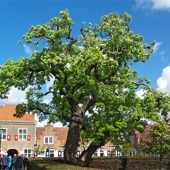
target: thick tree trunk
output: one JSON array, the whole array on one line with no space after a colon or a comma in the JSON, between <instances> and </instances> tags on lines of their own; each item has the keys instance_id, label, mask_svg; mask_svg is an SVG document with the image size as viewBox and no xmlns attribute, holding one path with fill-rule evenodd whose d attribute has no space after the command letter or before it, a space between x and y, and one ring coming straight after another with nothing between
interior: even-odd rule
<instances>
[{"instance_id":1,"label":"thick tree trunk","mask_svg":"<svg viewBox=\"0 0 170 170\"><path fill-rule=\"evenodd\" d=\"M77 149L79 144L80 138L80 133L82 126L82 118L79 114L79 117L78 114L76 114L72 116L71 122L69 128L66 144L65 143L64 157L65 163L74 165L83 166L88 166L90 159L97 149L104 145L105 143L101 140L100 139L100 144L98 145L91 143L87 149L83 151L79 158L76 157Z\"/></svg>"},{"instance_id":2,"label":"thick tree trunk","mask_svg":"<svg viewBox=\"0 0 170 170\"><path fill-rule=\"evenodd\" d=\"M92 143L91 143L87 149L83 151L79 159L78 165L83 166L88 166L90 160L93 155L97 149L104 145L102 142L100 145L96 145Z\"/></svg>"},{"instance_id":3,"label":"thick tree trunk","mask_svg":"<svg viewBox=\"0 0 170 170\"><path fill-rule=\"evenodd\" d=\"M82 126L82 118L81 114L75 113L77 114L73 114L73 116L72 116L69 128L66 144L65 143L64 158L65 162L69 164L77 165L78 163L76 156L78 146L80 138L80 133Z\"/></svg>"},{"instance_id":4,"label":"thick tree trunk","mask_svg":"<svg viewBox=\"0 0 170 170\"><path fill-rule=\"evenodd\" d=\"M77 150L79 145L80 138L80 134L82 127L82 125L84 114L90 107L94 102L94 100L92 99L87 100L87 102L81 107L76 106L73 101L75 101L70 99L70 104L72 107L73 114L72 115L70 122L69 129L67 137L67 140L65 145L64 156L65 163L75 165L79 165L83 166L82 160L76 157ZM85 157L89 158L88 157L93 154L92 153L88 154L85 155L88 155L90 155ZM95 152L95 149L92 150L94 150L93 153Z\"/></svg>"}]
</instances>

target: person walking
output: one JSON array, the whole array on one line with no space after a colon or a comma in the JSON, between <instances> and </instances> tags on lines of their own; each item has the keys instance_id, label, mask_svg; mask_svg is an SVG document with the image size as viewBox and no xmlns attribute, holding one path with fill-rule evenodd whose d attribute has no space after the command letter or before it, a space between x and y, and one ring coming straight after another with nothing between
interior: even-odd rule
<instances>
[{"instance_id":1,"label":"person walking","mask_svg":"<svg viewBox=\"0 0 170 170\"><path fill-rule=\"evenodd\" d=\"M17 154L14 154L13 158L12 159L12 170L15 170L15 163L17 158Z\"/></svg>"},{"instance_id":2,"label":"person walking","mask_svg":"<svg viewBox=\"0 0 170 170\"><path fill-rule=\"evenodd\" d=\"M17 158L15 164L15 170L22 170L23 160L23 156L20 154Z\"/></svg>"},{"instance_id":3,"label":"person walking","mask_svg":"<svg viewBox=\"0 0 170 170\"><path fill-rule=\"evenodd\" d=\"M25 155L23 159L23 170L27 170L28 168L28 162L29 164L27 156Z\"/></svg>"},{"instance_id":4,"label":"person walking","mask_svg":"<svg viewBox=\"0 0 170 170\"><path fill-rule=\"evenodd\" d=\"M7 170L8 162L8 157L6 153L5 153L1 159L1 164L4 170Z\"/></svg>"},{"instance_id":5,"label":"person walking","mask_svg":"<svg viewBox=\"0 0 170 170\"><path fill-rule=\"evenodd\" d=\"M8 170L12 170L12 156L9 156L8 159L8 167L7 165L8 169Z\"/></svg>"}]
</instances>

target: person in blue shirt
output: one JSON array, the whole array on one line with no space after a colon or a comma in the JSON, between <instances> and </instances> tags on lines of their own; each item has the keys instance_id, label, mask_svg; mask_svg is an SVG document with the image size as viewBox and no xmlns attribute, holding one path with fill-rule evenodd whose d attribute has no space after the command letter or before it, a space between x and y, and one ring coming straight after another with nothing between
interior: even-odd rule
<instances>
[{"instance_id":1,"label":"person in blue shirt","mask_svg":"<svg viewBox=\"0 0 170 170\"><path fill-rule=\"evenodd\" d=\"M6 153L5 153L1 159L1 164L3 167L3 169L7 170L8 162L8 157Z\"/></svg>"},{"instance_id":2,"label":"person in blue shirt","mask_svg":"<svg viewBox=\"0 0 170 170\"><path fill-rule=\"evenodd\" d=\"M10 155L8 158L8 170L12 170L12 157Z\"/></svg>"}]
</instances>

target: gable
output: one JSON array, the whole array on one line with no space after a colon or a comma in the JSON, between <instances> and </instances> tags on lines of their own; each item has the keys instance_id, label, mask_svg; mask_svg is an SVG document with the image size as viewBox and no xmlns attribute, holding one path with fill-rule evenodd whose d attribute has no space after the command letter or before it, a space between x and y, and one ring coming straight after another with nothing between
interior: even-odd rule
<instances>
[{"instance_id":1,"label":"gable","mask_svg":"<svg viewBox=\"0 0 170 170\"><path fill-rule=\"evenodd\" d=\"M37 139L39 139L43 137L44 135L49 134L49 130L54 132L54 133L57 137L59 141L60 141L62 145L65 145L67 137L68 132L68 128L66 127L54 127L49 124L46 125L48 126L42 127L36 127L36 133Z\"/></svg>"}]
</instances>

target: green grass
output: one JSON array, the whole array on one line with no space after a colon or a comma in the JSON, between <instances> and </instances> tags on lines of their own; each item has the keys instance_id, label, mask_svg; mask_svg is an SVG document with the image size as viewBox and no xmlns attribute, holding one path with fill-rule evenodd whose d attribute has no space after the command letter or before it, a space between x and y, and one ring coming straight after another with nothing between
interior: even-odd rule
<instances>
[{"instance_id":1,"label":"green grass","mask_svg":"<svg viewBox=\"0 0 170 170\"><path fill-rule=\"evenodd\" d=\"M82 167L70 165L65 164L62 158L32 158L30 159L29 160L29 164L30 162L29 168L30 166L29 170L100 170L95 168Z\"/></svg>"}]
</instances>

